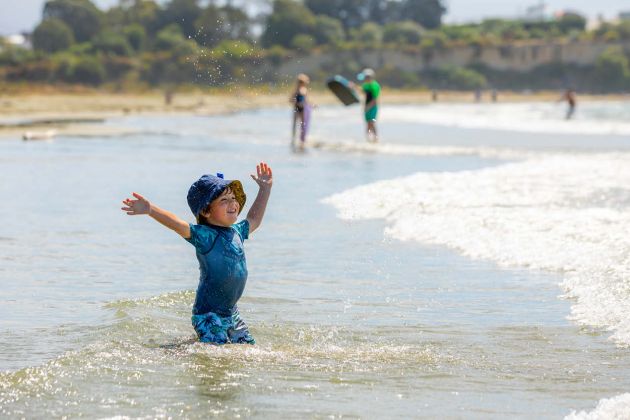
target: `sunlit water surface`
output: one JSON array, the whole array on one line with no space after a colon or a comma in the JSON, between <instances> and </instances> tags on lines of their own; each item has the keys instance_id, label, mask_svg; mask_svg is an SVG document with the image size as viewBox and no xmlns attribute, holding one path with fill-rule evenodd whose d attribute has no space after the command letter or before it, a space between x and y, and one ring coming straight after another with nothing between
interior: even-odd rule
<instances>
[{"instance_id":1,"label":"sunlit water surface","mask_svg":"<svg viewBox=\"0 0 630 420\"><path fill-rule=\"evenodd\" d=\"M630 143L623 130L630 117L630 103L586 104L574 123L561 120L563 110L548 104L448 105L385 107L382 114L382 143L376 146L364 144L358 108L325 107L315 110L310 148L297 153L288 146L289 114L284 108L216 117L126 117L106 124L135 128L140 134L107 138L60 137L50 142L0 141L0 320L0 415L12 417L105 416L205 418L212 415L282 417L563 418L585 418L603 413L628 413L630 378L626 315L630 245L623 232L630 224ZM248 175L262 159L274 167L274 188L263 226L246 243L250 276L240 307L258 345L216 347L195 342L189 318L198 272L193 247L147 217L128 217L119 210L121 200L134 190L191 221L185 198L190 183L203 173L220 172L243 181L251 201L257 189Z\"/></svg>"}]
</instances>

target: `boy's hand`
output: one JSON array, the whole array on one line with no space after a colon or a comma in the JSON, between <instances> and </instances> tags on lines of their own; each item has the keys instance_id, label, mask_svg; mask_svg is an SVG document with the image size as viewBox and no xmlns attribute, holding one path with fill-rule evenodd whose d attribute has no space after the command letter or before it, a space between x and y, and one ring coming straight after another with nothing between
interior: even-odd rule
<instances>
[{"instance_id":1,"label":"boy's hand","mask_svg":"<svg viewBox=\"0 0 630 420\"><path fill-rule=\"evenodd\" d=\"M139 194L135 192L131 194L137 199L134 200L128 198L122 201L125 207L120 208L124 211L129 215L135 215L150 214L151 209L151 205L149 201Z\"/></svg>"},{"instance_id":2,"label":"boy's hand","mask_svg":"<svg viewBox=\"0 0 630 420\"><path fill-rule=\"evenodd\" d=\"M273 181L272 176L272 170L266 163L262 162L257 165L257 175L251 175L252 179L256 182L261 189L271 189Z\"/></svg>"}]
</instances>

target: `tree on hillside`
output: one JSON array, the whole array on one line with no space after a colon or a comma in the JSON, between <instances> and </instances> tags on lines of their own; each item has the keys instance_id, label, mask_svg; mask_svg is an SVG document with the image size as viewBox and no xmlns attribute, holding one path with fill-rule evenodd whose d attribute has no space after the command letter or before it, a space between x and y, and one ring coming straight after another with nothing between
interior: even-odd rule
<instances>
[{"instance_id":1,"label":"tree on hillside","mask_svg":"<svg viewBox=\"0 0 630 420\"><path fill-rule=\"evenodd\" d=\"M313 34L318 44L326 44L335 45L341 42L345 39L345 34L341 22L337 19L324 15L319 15L315 17L315 25Z\"/></svg>"},{"instance_id":2,"label":"tree on hillside","mask_svg":"<svg viewBox=\"0 0 630 420\"><path fill-rule=\"evenodd\" d=\"M249 18L245 12L241 9L230 6L219 7L209 4L203 11L201 15L196 19L194 23L196 30L196 39L201 45L208 46L214 46L227 39L236 39L247 40L251 38L249 30L251 23Z\"/></svg>"},{"instance_id":3,"label":"tree on hillside","mask_svg":"<svg viewBox=\"0 0 630 420\"><path fill-rule=\"evenodd\" d=\"M376 1L383 3L387 2L383 0L305 0L304 4L313 14L322 15L327 15L340 20L345 28L354 28L360 26L370 18L369 13L372 4Z\"/></svg>"},{"instance_id":4,"label":"tree on hillside","mask_svg":"<svg viewBox=\"0 0 630 420\"><path fill-rule=\"evenodd\" d=\"M423 27L412 21L402 21L404 22L392 23L385 25L383 33L383 42L387 43L406 44L419 44L423 34Z\"/></svg>"},{"instance_id":5,"label":"tree on hillside","mask_svg":"<svg viewBox=\"0 0 630 420\"><path fill-rule=\"evenodd\" d=\"M403 0L400 5L400 20L411 20L416 22L425 28L430 29L434 29L441 26L442 18L446 11L446 9L441 0Z\"/></svg>"},{"instance_id":6,"label":"tree on hillside","mask_svg":"<svg viewBox=\"0 0 630 420\"><path fill-rule=\"evenodd\" d=\"M382 41L383 35L383 29L380 25L371 22L367 22L359 28L351 30L350 33L352 39L357 42L374 46L378 45Z\"/></svg>"},{"instance_id":7,"label":"tree on hillside","mask_svg":"<svg viewBox=\"0 0 630 420\"><path fill-rule=\"evenodd\" d=\"M587 21L586 18L576 13L566 13L558 19L557 23L560 29L564 33L568 33L573 30L581 32L585 30Z\"/></svg>"},{"instance_id":8,"label":"tree on hillside","mask_svg":"<svg viewBox=\"0 0 630 420\"><path fill-rule=\"evenodd\" d=\"M143 26L147 33L155 33L159 28L159 17L160 7L155 0L120 0L120 4L118 8L122 9L124 22L123 23L127 25L135 24L139 24Z\"/></svg>"},{"instance_id":9,"label":"tree on hillside","mask_svg":"<svg viewBox=\"0 0 630 420\"><path fill-rule=\"evenodd\" d=\"M33 47L37 50L52 53L66 49L74 43L74 37L71 29L62 21L58 19L47 19L40 23L35 29L32 36L33 40Z\"/></svg>"},{"instance_id":10,"label":"tree on hillside","mask_svg":"<svg viewBox=\"0 0 630 420\"><path fill-rule=\"evenodd\" d=\"M64 22L72 31L77 42L83 42L88 41L96 34L100 31L101 26L102 12L89 0L50 0L45 3L43 14L44 20L55 18Z\"/></svg>"},{"instance_id":11,"label":"tree on hillside","mask_svg":"<svg viewBox=\"0 0 630 420\"><path fill-rule=\"evenodd\" d=\"M144 27L138 23L134 23L127 26L123 29L123 33L132 48L136 51L142 50L145 44L147 36L146 35L146 31Z\"/></svg>"},{"instance_id":12,"label":"tree on hillside","mask_svg":"<svg viewBox=\"0 0 630 420\"><path fill-rule=\"evenodd\" d=\"M372 22L383 24L411 20L428 29L432 29L440 26L442 17L446 10L441 0L305 0L304 4L315 14L324 14L341 20L346 29L358 28L365 23Z\"/></svg>"},{"instance_id":13,"label":"tree on hillside","mask_svg":"<svg viewBox=\"0 0 630 420\"><path fill-rule=\"evenodd\" d=\"M622 49L617 47L610 47L598 58L595 64L595 78L600 81L605 89L610 92L618 92L630 87L630 63L627 56L624 54Z\"/></svg>"},{"instance_id":14,"label":"tree on hillside","mask_svg":"<svg viewBox=\"0 0 630 420\"><path fill-rule=\"evenodd\" d=\"M280 45L286 47L290 47L294 37L300 34L312 34L315 24L315 17L311 11L301 4L291 0L275 0L273 4L273 9L267 20L266 29L262 35L261 40L264 46Z\"/></svg>"},{"instance_id":15,"label":"tree on hillside","mask_svg":"<svg viewBox=\"0 0 630 420\"><path fill-rule=\"evenodd\" d=\"M156 51L172 53L179 56L192 56L196 51L198 46L194 41L186 38L179 26L175 24L171 24L157 33L153 46Z\"/></svg>"},{"instance_id":16,"label":"tree on hillside","mask_svg":"<svg viewBox=\"0 0 630 420\"><path fill-rule=\"evenodd\" d=\"M166 8L159 13L159 23L161 28L165 27L172 24L176 24L181 27L184 35L189 38L195 37L196 33L195 22L202 12L201 8L198 4L198 0L171 0L166 6Z\"/></svg>"},{"instance_id":17,"label":"tree on hillside","mask_svg":"<svg viewBox=\"0 0 630 420\"><path fill-rule=\"evenodd\" d=\"M121 56L129 56L133 53L133 49L124 34L117 32L106 30L95 36L92 42L95 51L104 53L108 55Z\"/></svg>"}]
</instances>

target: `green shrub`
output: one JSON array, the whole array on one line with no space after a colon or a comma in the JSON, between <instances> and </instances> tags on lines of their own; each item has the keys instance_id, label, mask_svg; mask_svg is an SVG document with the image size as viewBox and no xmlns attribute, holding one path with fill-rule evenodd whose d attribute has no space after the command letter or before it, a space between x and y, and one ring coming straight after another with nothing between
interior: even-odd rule
<instances>
[{"instance_id":1,"label":"green shrub","mask_svg":"<svg viewBox=\"0 0 630 420\"><path fill-rule=\"evenodd\" d=\"M298 34L292 39L291 43L291 47L299 51L307 52L312 49L315 45L315 41L313 37L309 35L305 34Z\"/></svg>"},{"instance_id":2,"label":"green shrub","mask_svg":"<svg viewBox=\"0 0 630 420\"><path fill-rule=\"evenodd\" d=\"M302 3L291 0L274 0L272 13L268 16L264 32L261 37L262 46L269 46L277 44L286 47L291 47L295 37L301 34L313 34L316 22L315 16Z\"/></svg>"},{"instance_id":3,"label":"green shrub","mask_svg":"<svg viewBox=\"0 0 630 420\"><path fill-rule=\"evenodd\" d=\"M100 85L106 78L106 73L105 69L99 60L93 56L84 56L79 58L70 71L69 78L68 76L69 81L76 83L91 85Z\"/></svg>"},{"instance_id":4,"label":"green shrub","mask_svg":"<svg viewBox=\"0 0 630 420\"><path fill-rule=\"evenodd\" d=\"M95 52L102 52L108 55L123 56L131 56L134 51L124 35L109 31L106 32L102 32L94 38L92 42Z\"/></svg>"},{"instance_id":5,"label":"green shrub","mask_svg":"<svg viewBox=\"0 0 630 420\"><path fill-rule=\"evenodd\" d=\"M288 51L280 45L274 45L266 50L266 55L267 59L271 61L271 63L275 65L279 65L288 55Z\"/></svg>"},{"instance_id":6,"label":"green shrub","mask_svg":"<svg viewBox=\"0 0 630 420\"><path fill-rule=\"evenodd\" d=\"M445 66L437 69L432 69L424 72L424 75L431 87L447 89L472 90L483 88L487 86L487 80L482 74L472 69L454 66Z\"/></svg>"},{"instance_id":7,"label":"green shrub","mask_svg":"<svg viewBox=\"0 0 630 420\"><path fill-rule=\"evenodd\" d=\"M146 39L146 31L142 25L136 23L131 25L127 26L123 29L123 33L127 40L129 44L135 51L139 51L143 49Z\"/></svg>"},{"instance_id":8,"label":"green shrub","mask_svg":"<svg viewBox=\"0 0 630 420\"><path fill-rule=\"evenodd\" d=\"M6 79L10 81L31 81L50 82L54 81L55 69L54 63L49 60L40 60L38 61L29 62L22 65L7 69L6 75Z\"/></svg>"},{"instance_id":9,"label":"green shrub","mask_svg":"<svg viewBox=\"0 0 630 420\"><path fill-rule=\"evenodd\" d=\"M84 42L89 40L100 31L102 23L103 13L89 0L47 0L44 5L43 15L44 21L52 19L58 19L62 21L73 31L75 39L79 42Z\"/></svg>"},{"instance_id":10,"label":"green shrub","mask_svg":"<svg viewBox=\"0 0 630 420\"><path fill-rule=\"evenodd\" d=\"M36 58L36 54L34 51L22 48L18 48L10 46L8 46L0 51L0 66L20 65L30 61L32 61Z\"/></svg>"},{"instance_id":11,"label":"green shrub","mask_svg":"<svg viewBox=\"0 0 630 420\"><path fill-rule=\"evenodd\" d=\"M315 25L313 31L313 35L318 44L322 44L337 45L345 40L345 33L341 22L337 19L324 15L317 15L315 18Z\"/></svg>"},{"instance_id":12,"label":"green shrub","mask_svg":"<svg viewBox=\"0 0 630 420\"><path fill-rule=\"evenodd\" d=\"M416 23L411 21L406 21L402 22L398 22L385 25L383 33L383 42L387 43L408 44L419 44L424 31L422 27Z\"/></svg>"},{"instance_id":13,"label":"green shrub","mask_svg":"<svg viewBox=\"0 0 630 420\"><path fill-rule=\"evenodd\" d=\"M595 64L594 77L602 83L604 89L611 92L623 90L630 84L630 66L628 58L624 55L622 49L611 47L604 52L597 60Z\"/></svg>"},{"instance_id":14,"label":"green shrub","mask_svg":"<svg viewBox=\"0 0 630 420\"><path fill-rule=\"evenodd\" d=\"M64 50L71 46L74 42L74 36L72 31L62 20L52 18L43 21L36 27L33 33L33 47L37 50L49 53L53 53L59 51Z\"/></svg>"},{"instance_id":15,"label":"green shrub","mask_svg":"<svg viewBox=\"0 0 630 420\"><path fill-rule=\"evenodd\" d=\"M351 30L351 38L355 41L364 44L375 46L379 45L383 39L383 28L379 25L375 23L369 22L364 24L357 29Z\"/></svg>"},{"instance_id":16,"label":"green shrub","mask_svg":"<svg viewBox=\"0 0 630 420\"><path fill-rule=\"evenodd\" d=\"M405 71L393 66L388 65L379 69L377 75L379 83L395 88L416 87L420 85L420 79L417 73Z\"/></svg>"}]
</instances>

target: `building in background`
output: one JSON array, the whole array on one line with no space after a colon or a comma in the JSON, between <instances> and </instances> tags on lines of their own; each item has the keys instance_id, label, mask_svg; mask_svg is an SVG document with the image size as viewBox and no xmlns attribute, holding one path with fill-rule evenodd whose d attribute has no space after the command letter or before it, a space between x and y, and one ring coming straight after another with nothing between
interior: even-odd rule
<instances>
[{"instance_id":1,"label":"building in background","mask_svg":"<svg viewBox=\"0 0 630 420\"><path fill-rule=\"evenodd\" d=\"M25 34L13 34L15 35L10 35L3 38L0 44L27 49L32 49L32 44L29 35Z\"/></svg>"}]
</instances>

